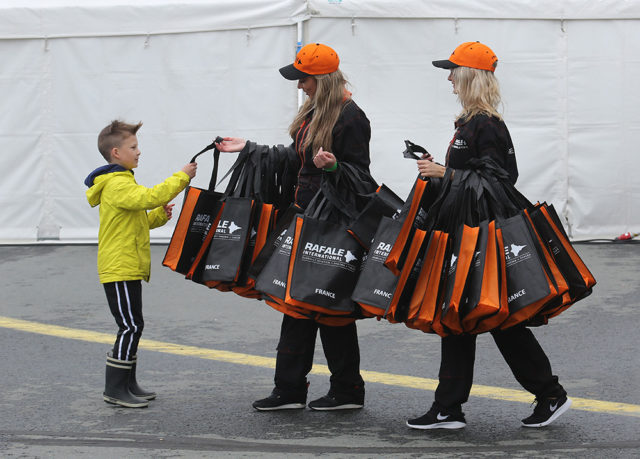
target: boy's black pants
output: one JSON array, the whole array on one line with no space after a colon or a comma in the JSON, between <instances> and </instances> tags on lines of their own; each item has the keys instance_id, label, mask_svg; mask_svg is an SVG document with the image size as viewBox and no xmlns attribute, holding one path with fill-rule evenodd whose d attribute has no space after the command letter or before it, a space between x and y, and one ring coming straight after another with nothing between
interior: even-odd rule
<instances>
[{"instance_id":1,"label":"boy's black pants","mask_svg":"<svg viewBox=\"0 0 640 459\"><path fill-rule=\"evenodd\" d=\"M540 399L547 397L555 397L566 395L566 392L558 382L558 377L553 375L550 363L545 353L529 328L522 325L518 325L505 330L496 330L491 332L495 342L518 382L528 391ZM451 335L441 339L441 364L439 374L439 384L435 393L435 401L441 406L457 412L468 399L472 384L476 344L476 335Z\"/></svg>"},{"instance_id":2,"label":"boy's black pants","mask_svg":"<svg viewBox=\"0 0 640 459\"><path fill-rule=\"evenodd\" d=\"M286 392L306 392L307 383L306 376L312 369L317 331L319 330L325 356L331 373L330 382L330 393L350 395L355 394L364 394L364 382L359 371L360 359L356 323L337 327L320 324L312 320L297 319L285 314L282 322L280 339L277 349L277 353L275 377L275 387Z\"/></svg>"},{"instance_id":3,"label":"boy's black pants","mask_svg":"<svg viewBox=\"0 0 640 459\"><path fill-rule=\"evenodd\" d=\"M136 354L138 345L144 326L144 322L142 312L142 301L141 280L134 280L132 281L122 281L107 283L103 284L111 312L119 328L112 352L113 359L131 361Z\"/></svg>"}]
</instances>

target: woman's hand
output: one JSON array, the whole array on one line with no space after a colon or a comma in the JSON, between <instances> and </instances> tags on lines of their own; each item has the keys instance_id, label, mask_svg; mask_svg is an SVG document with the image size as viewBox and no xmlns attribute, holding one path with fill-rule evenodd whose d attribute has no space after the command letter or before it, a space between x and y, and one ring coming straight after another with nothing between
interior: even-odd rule
<instances>
[{"instance_id":1,"label":"woman's hand","mask_svg":"<svg viewBox=\"0 0 640 459\"><path fill-rule=\"evenodd\" d=\"M317 153L313 159L314 164L317 168L328 169L332 169L337 162L336 157L330 152L324 151L321 146Z\"/></svg>"},{"instance_id":2,"label":"woman's hand","mask_svg":"<svg viewBox=\"0 0 640 459\"><path fill-rule=\"evenodd\" d=\"M437 177L441 178L444 177L446 169L445 167L437 163L433 162L433 157L430 155L427 156L423 155L423 159L417 160L417 167L419 172L422 177Z\"/></svg>"},{"instance_id":3,"label":"woman's hand","mask_svg":"<svg viewBox=\"0 0 640 459\"><path fill-rule=\"evenodd\" d=\"M240 138L228 137L224 137L222 142L216 144L219 151L224 152L239 152L243 150L246 144L246 140Z\"/></svg>"}]
</instances>

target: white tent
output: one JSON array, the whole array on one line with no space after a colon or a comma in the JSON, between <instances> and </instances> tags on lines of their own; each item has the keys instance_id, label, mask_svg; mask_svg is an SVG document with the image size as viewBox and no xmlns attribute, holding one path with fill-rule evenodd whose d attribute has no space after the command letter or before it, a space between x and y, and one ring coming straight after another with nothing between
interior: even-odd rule
<instances>
[{"instance_id":1,"label":"white tent","mask_svg":"<svg viewBox=\"0 0 640 459\"><path fill-rule=\"evenodd\" d=\"M409 139L426 147L436 158L443 161L458 106L445 71L432 67L431 60L447 58L458 43L479 40L491 46L500 59L497 75L503 88L505 119L511 131L521 172L517 187L531 199L555 203L573 239L610 238L626 231L639 231L640 161L634 139L640 137L640 89L640 0L487 0L386 1L378 0L152 0L124 1L0 0L0 96L5 108L0 116L0 164L4 180L0 185L0 242L30 242L55 239L63 242L96 241L99 214L86 203L84 177L103 162L96 148L97 133L113 118L145 122L138 136L143 154L135 174L139 183L150 186L170 175L217 135L241 136L265 144L288 143L287 127L295 111L298 98L294 83L282 79L276 69L292 61L298 40L327 42L337 50L356 101L366 112L372 124L372 174L404 197L417 173L411 161L402 159L403 141ZM212 161L204 158L194 185L206 185ZM167 240L173 229L172 223L152 231L153 241ZM233 159L226 155L223 168Z\"/></svg>"}]
</instances>

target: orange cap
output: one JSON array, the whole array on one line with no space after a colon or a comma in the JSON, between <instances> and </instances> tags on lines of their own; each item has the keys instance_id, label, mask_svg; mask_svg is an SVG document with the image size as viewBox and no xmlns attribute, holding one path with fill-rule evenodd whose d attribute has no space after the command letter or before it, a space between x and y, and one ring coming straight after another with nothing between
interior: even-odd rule
<instances>
[{"instance_id":1,"label":"orange cap","mask_svg":"<svg viewBox=\"0 0 640 459\"><path fill-rule=\"evenodd\" d=\"M433 65L440 68L449 69L455 68L460 66L474 68L494 72L498 62L496 55L489 47L479 42L467 42L458 46L453 52L448 60L431 61Z\"/></svg>"},{"instance_id":2,"label":"orange cap","mask_svg":"<svg viewBox=\"0 0 640 459\"><path fill-rule=\"evenodd\" d=\"M337 53L330 47L319 43L315 43L306 45L300 49L296 56L294 63L281 68L279 70L283 77L289 80L297 80L312 75L319 75L331 73L337 70L339 65L339 58Z\"/></svg>"}]
</instances>

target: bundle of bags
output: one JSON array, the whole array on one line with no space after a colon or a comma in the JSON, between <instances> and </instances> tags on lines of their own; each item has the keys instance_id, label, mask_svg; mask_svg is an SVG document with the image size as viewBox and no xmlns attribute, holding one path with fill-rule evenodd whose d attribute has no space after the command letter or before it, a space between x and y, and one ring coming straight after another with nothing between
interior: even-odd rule
<instances>
[{"instance_id":1,"label":"bundle of bags","mask_svg":"<svg viewBox=\"0 0 640 459\"><path fill-rule=\"evenodd\" d=\"M220 153L213 143L195 156L192 160L209 149L214 149L214 164L208 189L193 187L186 188L182 209L163 261L164 265L197 283L223 291L232 291L245 297L261 298L261 294L253 288L255 283L248 275L249 269L266 242L267 236L274 227L280 208L293 200L294 184L288 178L292 174L286 170L286 162L276 161L279 156L287 154L283 145L271 148L256 146L240 154L223 179L230 177L224 192L216 191Z\"/></svg>"},{"instance_id":2,"label":"bundle of bags","mask_svg":"<svg viewBox=\"0 0 640 459\"><path fill-rule=\"evenodd\" d=\"M193 281L221 291L230 291L245 297L261 299L273 307L294 317L312 319L331 325L343 325L365 316L362 309L351 297L361 270L362 261L382 216L396 214L404 202L384 185L379 186L368 173L343 162L335 173L324 173L320 189L304 211L293 203L295 188L295 171L286 170L291 161L282 160L291 151L281 146L270 148L253 144L241 153L226 175L230 177L224 192L215 191L218 171L219 151L214 149L214 165L208 190L190 186L186 191L182 209L163 261L164 265Z\"/></svg>"},{"instance_id":3,"label":"bundle of bags","mask_svg":"<svg viewBox=\"0 0 640 459\"><path fill-rule=\"evenodd\" d=\"M424 331L441 335L484 332L499 328L503 329L524 322L530 325L541 325L591 293L596 281L572 246L552 205L544 203L532 204L510 183L508 174L489 158L470 160L467 170L447 171L444 178L424 180L418 176L398 219L383 218L379 225L361 275L352 297L368 313Z\"/></svg>"},{"instance_id":4,"label":"bundle of bags","mask_svg":"<svg viewBox=\"0 0 640 459\"><path fill-rule=\"evenodd\" d=\"M247 297L261 299L274 308L294 317L311 319L330 325L344 325L359 318L376 317L440 335L484 332L523 323L540 326L592 292L595 279L572 246L553 206L543 203L532 204L510 183L508 174L489 158L469 160L467 170L447 171L442 179L416 178L406 202L384 185L379 186L369 173L343 162L335 172L323 174L320 189L304 211L293 203L297 177L285 157L293 152L284 146L268 147L252 144L241 153L225 176L230 178L224 192L216 191L219 155L214 143L200 153L214 148L214 165L208 189L189 187L163 264L194 282ZM408 141L405 156L416 159L421 147Z\"/></svg>"}]
</instances>

